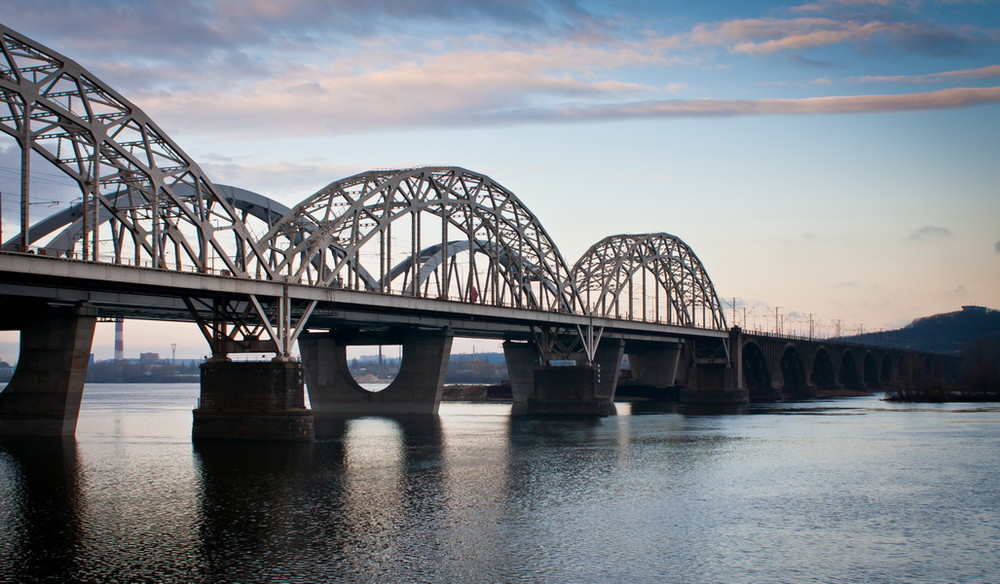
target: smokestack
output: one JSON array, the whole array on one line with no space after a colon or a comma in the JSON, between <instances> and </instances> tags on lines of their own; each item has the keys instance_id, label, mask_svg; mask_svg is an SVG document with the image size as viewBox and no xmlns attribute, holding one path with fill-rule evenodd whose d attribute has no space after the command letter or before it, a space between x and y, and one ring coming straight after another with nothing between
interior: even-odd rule
<instances>
[{"instance_id":1,"label":"smokestack","mask_svg":"<svg viewBox=\"0 0 1000 584\"><path fill-rule=\"evenodd\" d=\"M120 361L124 360L123 328L123 319L120 318L115 321L115 351L114 358L116 361Z\"/></svg>"}]
</instances>

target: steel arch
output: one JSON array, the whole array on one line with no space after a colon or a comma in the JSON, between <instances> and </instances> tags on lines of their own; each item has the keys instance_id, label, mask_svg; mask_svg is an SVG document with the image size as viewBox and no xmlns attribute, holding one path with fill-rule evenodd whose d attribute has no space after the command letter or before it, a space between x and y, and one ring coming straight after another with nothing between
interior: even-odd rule
<instances>
[{"instance_id":1,"label":"steel arch","mask_svg":"<svg viewBox=\"0 0 1000 584\"><path fill-rule=\"evenodd\" d=\"M78 203L64 210L44 218L31 226L28 233L30 241L45 241L44 245L38 247L39 253L55 256L73 257L77 245L84 236L83 213L82 203ZM252 217L269 226L279 221L290 209L285 205L266 196L244 189L227 185L215 184L216 189L234 209L239 212L241 221L245 223ZM110 209L102 208L97 218L97 224L102 225L114 219ZM125 199L130 195L126 192L105 195L112 205L119 205L119 199ZM11 241L4 243L1 249L9 251L17 250L18 236ZM183 194L185 187L181 186L176 189Z\"/></svg>"},{"instance_id":2,"label":"steel arch","mask_svg":"<svg viewBox=\"0 0 1000 584\"><path fill-rule=\"evenodd\" d=\"M299 204L259 242L266 252L270 270L292 281L324 286L339 286L376 292L458 300L552 311L576 311L579 307L566 262L537 219L514 194L487 176L458 167L428 167L407 169L369 171L334 182Z\"/></svg>"},{"instance_id":3,"label":"steel arch","mask_svg":"<svg viewBox=\"0 0 1000 584\"><path fill-rule=\"evenodd\" d=\"M665 233L625 234L606 237L591 247L573 266L573 278L583 303L591 313L599 316L650 321L683 326L722 330L727 328L723 310L715 289L703 265L691 248L678 237Z\"/></svg>"},{"instance_id":4,"label":"steel arch","mask_svg":"<svg viewBox=\"0 0 1000 584\"><path fill-rule=\"evenodd\" d=\"M249 259L257 254L256 243L236 211L193 161L139 109L78 64L0 24L0 130L16 139L22 151L22 195L21 234L9 243L23 250L40 243L31 237L27 207L29 193L31 152L38 154L75 181L83 195L80 210L81 236L69 252L85 259L159 267L164 269L208 271L213 265L243 276L270 277L266 263ZM245 269L250 263L264 271L252 274Z\"/></svg>"}]
</instances>

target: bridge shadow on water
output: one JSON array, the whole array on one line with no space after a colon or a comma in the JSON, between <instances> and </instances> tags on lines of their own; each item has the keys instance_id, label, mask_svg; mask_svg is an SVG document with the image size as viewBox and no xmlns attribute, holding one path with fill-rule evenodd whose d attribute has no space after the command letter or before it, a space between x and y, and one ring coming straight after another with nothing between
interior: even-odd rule
<instances>
[{"instance_id":1,"label":"bridge shadow on water","mask_svg":"<svg viewBox=\"0 0 1000 584\"><path fill-rule=\"evenodd\" d=\"M6 437L0 440L0 484L3 488L4 507L10 505L10 512L0 514L0 548L10 551L0 555L0 581L8 574L19 574L24 581L72 581L76 560L72 555L53 551L79 549L83 539L83 475L76 441L72 438L20 439Z\"/></svg>"}]
</instances>

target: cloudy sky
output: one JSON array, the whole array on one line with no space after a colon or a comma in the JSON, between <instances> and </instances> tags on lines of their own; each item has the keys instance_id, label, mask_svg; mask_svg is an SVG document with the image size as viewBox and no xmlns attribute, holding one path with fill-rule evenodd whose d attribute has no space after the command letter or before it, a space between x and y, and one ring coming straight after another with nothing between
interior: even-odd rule
<instances>
[{"instance_id":1,"label":"cloudy sky","mask_svg":"<svg viewBox=\"0 0 1000 584\"><path fill-rule=\"evenodd\" d=\"M33 0L3 7L2 23L77 61L144 110L219 183L237 185L294 204L330 182L363 170L435 164L457 165L488 174L514 192L539 217L570 263L606 234L667 232L683 238L703 260L719 291L753 327L773 329L775 308L786 317L785 330L803 329L810 313L820 333L868 331L903 326L915 318L974 304L1000 306L1000 0L653 1L591 2L568 0L321 0L251 1ZM172 328L155 339L127 338L127 353L170 352L166 342L179 342L178 357L206 353L196 334ZM98 331L97 358L111 357L109 329Z\"/></svg>"}]
</instances>

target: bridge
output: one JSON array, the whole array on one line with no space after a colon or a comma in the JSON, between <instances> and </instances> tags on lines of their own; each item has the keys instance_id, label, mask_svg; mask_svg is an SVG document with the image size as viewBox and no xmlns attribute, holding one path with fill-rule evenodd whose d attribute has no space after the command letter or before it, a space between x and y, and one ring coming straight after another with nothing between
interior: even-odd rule
<instances>
[{"instance_id":1,"label":"bridge","mask_svg":"<svg viewBox=\"0 0 1000 584\"><path fill-rule=\"evenodd\" d=\"M621 360L627 353L633 376L628 383L655 392L676 391L685 403L736 403L809 393L825 386L888 387L947 375L934 356L750 335L727 325L719 298L702 262L680 238L666 233L613 235L598 242L573 264L567 262L538 219L516 195L486 175L452 166L369 171L335 181L291 208L262 195L216 183L142 111L74 61L0 25L0 129L21 149L18 232L0 241L0 329L21 331L21 353L14 376L0 396L0 434L73 435L95 326L99 318L191 321L202 331L212 356L201 367L201 397L194 413L194 438L312 439L317 417L368 414L436 414L451 344L454 337L502 339L517 414L613 414ZM347 346L401 344L402 366L393 384L379 393L362 389L347 370ZM34 218L33 167L54 168L78 187L78 200L61 212ZM237 353L271 353L271 361L231 360Z\"/></svg>"}]
</instances>

